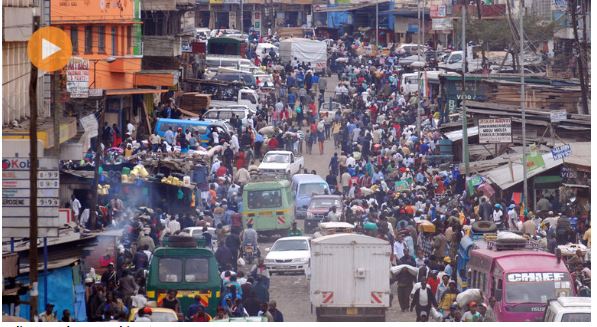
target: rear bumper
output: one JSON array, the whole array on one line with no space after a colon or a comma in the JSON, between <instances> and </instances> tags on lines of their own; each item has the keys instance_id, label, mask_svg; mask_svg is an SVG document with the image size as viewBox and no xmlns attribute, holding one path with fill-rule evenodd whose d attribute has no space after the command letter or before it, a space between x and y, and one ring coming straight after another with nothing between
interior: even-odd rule
<instances>
[{"instance_id":1,"label":"rear bumper","mask_svg":"<svg viewBox=\"0 0 597 327\"><path fill-rule=\"evenodd\" d=\"M355 308L345 307L320 307L316 309L316 314L318 319L329 321L356 321L369 320L384 321L387 309L386 307L359 307Z\"/></svg>"}]
</instances>

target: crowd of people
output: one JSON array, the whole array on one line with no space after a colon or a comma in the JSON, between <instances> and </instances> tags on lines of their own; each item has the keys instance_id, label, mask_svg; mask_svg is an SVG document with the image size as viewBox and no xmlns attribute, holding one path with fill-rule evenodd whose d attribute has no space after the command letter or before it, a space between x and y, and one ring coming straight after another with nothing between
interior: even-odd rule
<instances>
[{"instance_id":1,"label":"crowd of people","mask_svg":"<svg viewBox=\"0 0 597 327\"><path fill-rule=\"evenodd\" d=\"M521 208L521 203L466 187L466 178L457 165L443 162L438 158L441 135L438 128L447 116L442 110L441 99L403 92L399 84L401 71L396 64L400 54L391 49L389 56L368 57L357 52L364 40L345 36L330 44L330 59L346 58L342 65L333 65L339 81L337 85L329 85L331 79L303 62L291 62L280 70L272 70L274 87L261 90L260 108L255 116L248 117L248 126L243 126L226 138L211 134L210 147L222 145L222 151L214 155L207 173L208 188L195 190L197 202L190 213L174 214L158 206L145 212L147 219L138 219L120 198L113 198L96 211L105 216L103 228L117 225L126 229L117 260L110 264L99 280L90 275L86 280L86 300L88 321L126 321L132 308L138 308L137 321L146 321L152 313L144 296L145 277L142 272L147 269L153 250L169 236L184 235L183 228L201 226L206 239L216 238L217 249L215 254L222 276L222 301L215 317L208 316L200 302L182 313L174 290L157 305L175 310L181 319L198 322L229 317L263 316L269 321L283 321L283 315L269 298L269 274L261 259L248 270L238 265L242 244L257 244L257 234L251 226L242 226L242 189L251 179L251 162L244 162L244 151L252 150L256 161L266 149L284 149L311 154L314 144L320 156L324 156L324 145L333 148L328 171L315 172L324 175L333 193L343 196L343 217L330 207L331 220L344 220L355 225L356 231L386 240L391 244L393 265L407 265L419 268L415 277L406 268L392 278L392 284L396 284L399 307L403 312L416 310L417 321L427 321L434 311L440 313L443 321L495 321L493 297L486 303L471 302L462 308L454 301L461 290L456 267L458 245L475 221L493 222L499 228L546 240L546 251L557 253L556 246L572 242L585 242L590 248L590 220L576 208L558 205L543 201L536 213ZM105 126L101 135L105 148L121 148L125 158L140 152L158 152L176 155L176 148L198 147L196 136L189 131L173 130L163 140L153 134L146 140L140 140L134 125L129 123L123 140L116 126ZM591 263L586 256L578 255L567 261L578 279L586 275ZM80 202L74 196L70 204L76 218L84 222L89 229L97 229L86 218ZM177 112L173 99L158 109L170 117ZM327 101L341 104L338 110L319 110L320 105ZM433 227L428 230L416 227L427 220ZM295 224L290 235L301 235ZM234 117L233 126L239 126L239 119ZM213 237L208 226L217 228ZM559 217L557 225L549 218ZM171 147L162 148L163 141Z\"/></svg>"}]
</instances>

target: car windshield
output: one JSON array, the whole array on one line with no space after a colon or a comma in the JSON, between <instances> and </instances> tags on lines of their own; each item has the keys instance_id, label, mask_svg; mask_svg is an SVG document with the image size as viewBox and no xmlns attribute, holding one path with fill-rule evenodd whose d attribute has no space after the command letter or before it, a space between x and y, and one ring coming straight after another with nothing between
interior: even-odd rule
<instances>
[{"instance_id":1,"label":"car windshield","mask_svg":"<svg viewBox=\"0 0 597 327\"><path fill-rule=\"evenodd\" d=\"M266 154L262 161L262 162L267 163L290 163L290 156L285 154Z\"/></svg>"},{"instance_id":2,"label":"car windshield","mask_svg":"<svg viewBox=\"0 0 597 327\"><path fill-rule=\"evenodd\" d=\"M563 281L519 282L507 282L505 287L506 295L506 302L514 304L519 303L546 303L548 299L555 298L562 296L571 296L570 291L570 282L563 280Z\"/></svg>"},{"instance_id":3,"label":"car windshield","mask_svg":"<svg viewBox=\"0 0 597 327\"><path fill-rule=\"evenodd\" d=\"M308 245L306 240L284 240L280 241L276 241L271 250L272 251L304 251L308 250Z\"/></svg>"},{"instance_id":4,"label":"car windshield","mask_svg":"<svg viewBox=\"0 0 597 327\"><path fill-rule=\"evenodd\" d=\"M326 188L326 184L324 183L305 183L307 184L302 184L300 185L298 195L301 196L321 195L325 193Z\"/></svg>"},{"instance_id":5,"label":"car windshield","mask_svg":"<svg viewBox=\"0 0 597 327\"><path fill-rule=\"evenodd\" d=\"M569 313L563 314L561 321L562 322L590 322L591 320L591 315L588 311L587 313Z\"/></svg>"},{"instance_id":6,"label":"car windshield","mask_svg":"<svg viewBox=\"0 0 597 327\"><path fill-rule=\"evenodd\" d=\"M282 195L280 189L276 189L274 190L264 190L248 191L248 208L252 209L273 208L282 207Z\"/></svg>"},{"instance_id":7,"label":"car windshield","mask_svg":"<svg viewBox=\"0 0 597 327\"><path fill-rule=\"evenodd\" d=\"M310 204L309 208L327 208L325 209L332 207L332 206L341 207L341 204L340 200L336 199L328 198L322 198L320 199L313 199Z\"/></svg>"}]
</instances>

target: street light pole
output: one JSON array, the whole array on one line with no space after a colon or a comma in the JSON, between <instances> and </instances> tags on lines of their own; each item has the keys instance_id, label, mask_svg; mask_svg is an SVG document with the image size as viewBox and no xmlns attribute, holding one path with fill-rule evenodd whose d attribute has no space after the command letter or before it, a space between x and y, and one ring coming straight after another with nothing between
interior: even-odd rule
<instances>
[{"instance_id":1,"label":"street light pole","mask_svg":"<svg viewBox=\"0 0 597 327\"><path fill-rule=\"evenodd\" d=\"M376 24L376 36L375 34L376 40L376 47L379 48L379 0L377 0L376 3Z\"/></svg>"},{"instance_id":2,"label":"street light pole","mask_svg":"<svg viewBox=\"0 0 597 327\"><path fill-rule=\"evenodd\" d=\"M526 126L525 97L526 97L525 92L524 54L524 32L523 28L524 6L524 0L521 0L519 17L520 27L519 26L520 34L519 65L520 69L521 96L520 98L522 133L522 142L523 156L522 160L523 168L523 204L526 210L528 202L527 198L528 196L528 183L527 179L528 169L527 163Z\"/></svg>"},{"instance_id":3,"label":"street light pole","mask_svg":"<svg viewBox=\"0 0 597 327\"><path fill-rule=\"evenodd\" d=\"M466 43L466 11L464 5L461 9L462 29L462 41L461 39L463 53L462 70L462 97L461 101L462 109L462 124L463 146L462 150L463 160L465 167L465 176L469 176L469 161L468 138L468 130L467 113L465 101L466 101L466 83L465 79L467 54Z\"/></svg>"}]
</instances>

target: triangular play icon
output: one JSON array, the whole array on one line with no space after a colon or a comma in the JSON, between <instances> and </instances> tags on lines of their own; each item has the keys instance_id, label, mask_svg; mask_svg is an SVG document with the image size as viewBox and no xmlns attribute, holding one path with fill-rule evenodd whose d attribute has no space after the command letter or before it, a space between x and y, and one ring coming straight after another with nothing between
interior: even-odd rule
<instances>
[{"instance_id":1,"label":"triangular play icon","mask_svg":"<svg viewBox=\"0 0 597 327\"><path fill-rule=\"evenodd\" d=\"M44 60L50 56L62 50L61 48L49 41L45 39L42 39L42 60Z\"/></svg>"}]
</instances>

